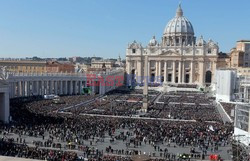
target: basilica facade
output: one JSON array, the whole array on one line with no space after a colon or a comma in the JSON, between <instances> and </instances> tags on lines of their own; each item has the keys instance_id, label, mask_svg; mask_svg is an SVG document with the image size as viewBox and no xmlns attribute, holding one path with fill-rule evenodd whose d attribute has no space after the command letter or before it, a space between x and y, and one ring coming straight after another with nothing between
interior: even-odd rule
<instances>
[{"instance_id":1,"label":"basilica facade","mask_svg":"<svg viewBox=\"0 0 250 161\"><path fill-rule=\"evenodd\" d=\"M175 17L171 20L170 20L165 28L162 39L158 42L154 36L150 41L148 45L144 47L139 43L135 41L128 45L126 52L126 72L128 75L128 83L131 84L131 82L143 83L145 77L148 77L149 82L175 84L196 84L202 86L212 84L215 73L219 49L218 44L211 40L205 41L202 36L200 38L196 39L193 27L191 23L184 15L180 4L177 9ZM144 71L145 63L147 63L148 69ZM147 62L145 62L145 56L147 56ZM143 72L147 70L147 74Z\"/></svg>"}]
</instances>

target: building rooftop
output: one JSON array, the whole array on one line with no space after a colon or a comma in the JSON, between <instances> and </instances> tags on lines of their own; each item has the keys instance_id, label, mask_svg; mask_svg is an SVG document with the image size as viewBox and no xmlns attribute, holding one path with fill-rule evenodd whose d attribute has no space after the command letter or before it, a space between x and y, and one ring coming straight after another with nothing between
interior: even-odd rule
<instances>
[{"instance_id":1,"label":"building rooftop","mask_svg":"<svg viewBox=\"0 0 250 161\"><path fill-rule=\"evenodd\" d=\"M250 43L250 40L240 40L238 41L236 42L246 42Z\"/></svg>"}]
</instances>

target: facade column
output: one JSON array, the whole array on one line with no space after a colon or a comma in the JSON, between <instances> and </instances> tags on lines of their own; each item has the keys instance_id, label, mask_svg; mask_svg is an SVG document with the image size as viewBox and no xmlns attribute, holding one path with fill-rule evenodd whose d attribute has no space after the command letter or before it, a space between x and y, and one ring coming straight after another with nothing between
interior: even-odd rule
<instances>
[{"instance_id":1,"label":"facade column","mask_svg":"<svg viewBox=\"0 0 250 161\"><path fill-rule=\"evenodd\" d=\"M159 70L158 61L156 61L155 64L155 80L153 81L158 82L158 75L159 71L157 70Z\"/></svg>"},{"instance_id":2,"label":"facade column","mask_svg":"<svg viewBox=\"0 0 250 161\"><path fill-rule=\"evenodd\" d=\"M215 60L213 63L212 71L211 69L212 75L212 82L213 84L216 80L215 79L215 74L217 67L217 62Z\"/></svg>"},{"instance_id":3,"label":"facade column","mask_svg":"<svg viewBox=\"0 0 250 161\"><path fill-rule=\"evenodd\" d=\"M186 72L185 65L185 61L183 61L182 64L182 81L180 82L185 83L186 81Z\"/></svg>"},{"instance_id":4,"label":"facade column","mask_svg":"<svg viewBox=\"0 0 250 161\"><path fill-rule=\"evenodd\" d=\"M147 75L146 74L148 83L151 82L151 68L150 64L151 66L150 61L148 61L148 73L146 73ZM144 73L144 75L145 75L145 74ZM145 83L145 82L144 81L144 83Z\"/></svg>"},{"instance_id":5,"label":"facade column","mask_svg":"<svg viewBox=\"0 0 250 161\"><path fill-rule=\"evenodd\" d=\"M127 62L127 74L129 74L130 76L131 72L131 61L129 59Z\"/></svg>"},{"instance_id":6,"label":"facade column","mask_svg":"<svg viewBox=\"0 0 250 161\"><path fill-rule=\"evenodd\" d=\"M173 69L172 74L172 83L175 83L176 77L176 63L177 62L173 61L173 66L172 64L173 68L172 66Z\"/></svg>"},{"instance_id":7,"label":"facade column","mask_svg":"<svg viewBox=\"0 0 250 161\"><path fill-rule=\"evenodd\" d=\"M167 61L165 61L164 64L164 83L167 83L167 69L168 71L167 66Z\"/></svg>"},{"instance_id":8,"label":"facade column","mask_svg":"<svg viewBox=\"0 0 250 161\"><path fill-rule=\"evenodd\" d=\"M132 79L131 70L131 62L132 61L128 60L126 65L127 71L127 81L126 82L128 86L129 84L129 87L132 83ZM84 85L85 87L87 86L85 85Z\"/></svg>"},{"instance_id":9,"label":"facade column","mask_svg":"<svg viewBox=\"0 0 250 161\"><path fill-rule=\"evenodd\" d=\"M160 60L159 63L159 79L158 79L161 84L162 81L162 65L161 67L162 62Z\"/></svg>"},{"instance_id":10,"label":"facade column","mask_svg":"<svg viewBox=\"0 0 250 161\"><path fill-rule=\"evenodd\" d=\"M179 61L178 74L178 83L182 83L182 61Z\"/></svg>"},{"instance_id":11,"label":"facade column","mask_svg":"<svg viewBox=\"0 0 250 161\"><path fill-rule=\"evenodd\" d=\"M204 83L204 61L200 61L199 64L199 75L200 73L199 81L200 85L202 85L203 87Z\"/></svg>"},{"instance_id":12,"label":"facade column","mask_svg":"<svg viewBox=\"0 0 250 161\"><path fill-rule=\"evenodd\" d=\"M141 80L142 76L142 63L140 59L138 62L137 60L137 71L138 75L135 77L137 77L137 81L138 83L142 83L142 78Z\"/></svg>"},{"instance_id":13,"label":"facade column","mask_svg":"<svg viewBox=\"0 0 250 161\"><path fill-rule=\"evenodd\" d=\"M194 74L194 67L193 66L194 64L192 60L190 63L190 77L189 75L190 78L189 83L192 84L194 79L193 80Z\"/></svg>"}]
</instances>

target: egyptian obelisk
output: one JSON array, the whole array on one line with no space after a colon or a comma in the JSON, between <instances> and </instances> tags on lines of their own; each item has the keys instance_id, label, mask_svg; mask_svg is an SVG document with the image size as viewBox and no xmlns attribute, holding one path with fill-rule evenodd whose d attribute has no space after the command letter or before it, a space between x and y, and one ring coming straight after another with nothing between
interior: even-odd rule
<instances>
[{"instance_id":1,"label":"egyptian obelisk","mask_svg":"<svg viewBox=\"0 0 250 161\"><path fill-rule=\"evenodd\" d=\"M148 72L148 57L146 54L145 58L144 67L144 82L143 97L143 105L142 110L143 112L147 112L148 108L148 77L149 79Z\"/></svg>"}]
</instances>

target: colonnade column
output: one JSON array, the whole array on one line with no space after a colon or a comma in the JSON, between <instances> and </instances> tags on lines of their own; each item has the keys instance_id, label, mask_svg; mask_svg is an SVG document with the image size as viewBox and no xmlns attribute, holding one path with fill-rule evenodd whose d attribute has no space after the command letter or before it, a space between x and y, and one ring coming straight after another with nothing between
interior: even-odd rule
<instances>
[{"instance_id":1,"label":"colonnade column","mask_svg":"<svg viewBox=\"0 0 250 161\"><path fill-rule=\"evenodd\" d=\"M79 95L83 94L82 93L82 81L79 81Z\"/></svg>"},{"instance_id":2,"label":"colonnade column","mask_svg":"<svg viewBox=\"0 0 250 161\"><path fill-rule=\"evenodd\" d=\"M15 82L13 82L13 88L14 94L13 92L13 97L16 97L17 91L17 83Z\"/></svg>"},{"instance_id":3,"label":"colonnade column","mask_svg":"<svg viewBox=\"0 0 250 161\"><path fill-rule=\"evenodd\" d=\"M74 86L73 90L74 90L73 92L76 96L77 92L77 81L74 81Z\"/></svg>"},{"instance_id":4,"label":"colonnade column","mask_svg":"<svg viewBox=\"0 0 250 161\"><path fill-rule=\"evenodd\" d=\"M44 90L45 86L45 83L42 79L41 84L41 95L44 95L45 93L45 88Z\"/></svg>"},{"instance_id":5,"label":"colonnade column","mask_svg":"<svg viewBox=\"0 0 250 161\"><path fill-rule=\"evenodd\" d=\"M22 81L22 97L25 97L25 81Z\"/></svg>"},{"instance_id":6,"label":"colonnade column","mask_svg":"<svg viewBox=\"0 0 250 161\"><path fill-rule=\"evenodd\" d=\"M0 118L3 122L8 123L9 123L9 118L10 114L9 107L9 102L10 94L8 89L4 89L4 93L2 95L1 93L0 100Z\"/></svg>"},{"instance_id":7,"label":"colonnade column","mask_svg":"<svg viewBox=\"0 0 250 161\"><path fill-rule=\"evenodd\" d=\"M59 91L60 95L63 95L63 81L61 79L60 84L60 90Z\"/></svg>"},{"instance_id":8,"label":"colonnade column","mask_svg":"<svg viewBox=\"0 0 250 161\"><path fill-rule=\"evenodd\" d=\"M29 97L31 95L30 92L31 88L30 90L31 84L31 82L29 81L27 81L27 96Z\"/></svg>"},{"instance_id":9,"label":"colonnade column","mask_svg":"<svg viewBox=\"0 0 250 161\"><path fill-rule=\"evenodd\" d=\"M42 95L42 81L38 81L38 95Z\"/></svg>"},{"instance_id":10,"label":"colonnade column","mask_svg":"<svg viewBox=\"0 0 250 161\"><path fill-rule=\"evenodd\" d=\"M53 81L51 79L49 82L49 94L52 94L53 92Z\"/></svg>"},{"instance_id":11,"label":"colonnade column","mask_svg":"<svg viewBox=\"0 0 250 161\"><path fill-rule=\"evenodd\" d=\"M70 84L70 95L74 94L73 93L73 81L71 79Z\"/></svg>"},{"instance_id":12,"label":"colonnade column","mask_svg":"<svg viewBox=\"0 0 250 161\"><path fill-rule=\"evenodd\" d=\"M64 90L64 94L67 95L68 93L68 81L63 82L65 83Z\"/></svg>"},{"instance_id":13,"label":"colonnade column","mask_svg":"<svg viewBox=\"0 0 250 161\"><path fill-rule=\"evenodd\" d=\"M42 81L43 86L43 90L41 91L43 91L43 95L45 95L47 91L46 89L47 85L47 82L46 81Z\"/></svg>"},{"instance_id":14,"label":"colonnade column","mask_svg":"<svg viewBox=\"0 0 250 161\"><path fill-rule=\"evenodd\" d=\"M10 82L9 85L9 96L11 99L12 95L12 82Z\"/></svg>"},{"instance_id":15,"label":"colonnade column","mask_svg":"<svg viewBox=\"0 0 250 161\"><path fill-rule=\"evenodd\" d=\"M39 81L35 81L36 89L36 95L39 95Z\"/></svg>"},{"instance_id":16,"label":"colonnade column","mask_svg":"<svg viewBox=\"0 0 250 161\"><path fill-rule=\"evenodd\" d=\"M58 95L58 81L55 81L54 84L54 89L55 91L54 90L55 95Z\"/></svg>"},{"instance_id":17,"label":"colonnade column","mask_svg":"<svg viewBox=\"0 0 250 161\"><path fill-rule=\"evenodd\" d=\"M175 83L176 75L176 62L174 60L172 66L173 66L172 69L173 67L172 76L172 83Z\"/></svg>"},{"instance_id":18,"label":"colonnade column","mask_svg":"<svg viewBox=\"0 0 250 161\"><path fill-rule=\"evenodd\" d=\"M21 82L19 80L17 83L16 81L17 91L17 95L16 93L17 97L20 97L20 92L21 84L20 86Z\"/></svg>"}]
</instances>

